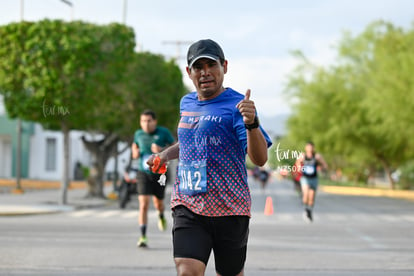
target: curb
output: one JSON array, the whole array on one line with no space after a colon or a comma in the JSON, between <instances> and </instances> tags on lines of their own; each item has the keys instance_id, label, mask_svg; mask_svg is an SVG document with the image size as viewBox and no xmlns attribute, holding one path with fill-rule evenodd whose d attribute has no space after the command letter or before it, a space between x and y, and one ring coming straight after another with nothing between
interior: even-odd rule
<instances>
[{"instance_id":1,"label":"curb","mask_svg":"<svg viewBox=\"0 0 414 276\"><path fill-rule=\"evenodd\" d=\"M356 187L352 187L330 186L322 186L321 184L320 189L324 192L332 194L345 195L367 196L376 197L386 197L402 199L414 201L414 191L391 190L379 189L368 188Z\"/></svg>"},{"instance_id":2,"label":"curb","mask_svg":"<svg viewBox=\"0 0 414 276\"><path fill-rule=\"evenodd\" d=\"M60 189L61 187L61 182L59 181L54 181L36 180L22 179L21 182L21 187L23 190L26 189ZM71 181L68 188L71 189L83 189L87 187L87 185L86 181ZM13 179L0 179L0 186L14 188L16 185L16 181Z\"/></svg>"},{"instance_id":3,"label":"curb","mask_svg":"<svg viewBox=\"0 0 414 276\"><path fill-rule=\"evenodd\" d=\"M21 190L13 189L16 187L16 183L15 179L0 179L0 187L6 187L12 189L12 193L15 191L17 192L14 194L23 194L25 189L39 190L48 189L61 189L61 181L40 180L24 179L21 180ZM88 186L86 179L82 181L70 181L68 188L69 190L76 189L86 189ZM105 181L103 186L113 186L112 181Z\"/></svg>"},{"instance_id":4,"label":"curb","mask_svg":"<svg viewBox=\"0 0 414 276\"><path fill-rule=\"evenodd\" d=\"M37 205L0 205L0 216L22 216L26 215L49 214L62 212L66 212L74 210L75 208L71 206L57 206Z\"/></svg>"}]
</instances>

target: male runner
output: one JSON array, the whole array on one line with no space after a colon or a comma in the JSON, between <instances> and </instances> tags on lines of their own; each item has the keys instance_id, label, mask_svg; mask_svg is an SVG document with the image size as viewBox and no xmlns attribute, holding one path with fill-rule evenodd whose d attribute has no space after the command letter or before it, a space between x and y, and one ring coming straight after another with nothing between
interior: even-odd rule
<instances>
[{"instance_id":1,"label":"male runner","mask_svg":"<svg viewBox=\"0 0 414 276\"><path fill-rule=\"evenodd\" d=\"M302 199L305 210L304 211L304 218L310 222L314 221L312 213L318 184L318 171L322 165L322 169L326 170L328 167L321 154L315 152L313 142L308 141L305 147L305 153L301 155L298 159L298 161L301 165L302 177L301 175L300 181L302 189Z\"/></svg>"},{"instance_id":2,"label":"male runner","mask_svg":"<svg viewBox=\"0 0 414 276\"><path fill-rule=\"evenodd\" d=\"M221 48L216 42L208 39L198 41L190 46L187 57L187 72L197 91L188 94L182 98L180 106L181 118L178 127L178 143L162 152L158 155L162 163L179 157L177 180L172 190L173 228L173 237L174 257L178 275L203 275L211 252L214 252L217 275L243 275L247 246L251 200L247 179L245 160L247 154L256 166L263 166L267 160L267 149L271 144L271 140L259 125L258 119L254 102L250 100L250 89L244 95L223 86L224 75L227 71L227 61ZM147 162L152 166L154 157Z\"/></svg>"},{"instance_id":3,"label":"male runner","mask_svg":"<svg viewBox=\"0 0 414 276\"><path fill-rule=\"evenodd\" d=\"M134 135L134 141L132 145L132 159L138 159L137 185L139 205L139 223L141 235L137 243L137 247L146 247L148 242L146 234L147 224L148 219L147 216L150 200L150 196L153 195L153 203L159 214L158 228L163 232L166 228L166 220L164 217L164 205L163 201L165 193L165 186L159 185L158 180L161 175L150 172L148 165L146 163L148 159L153 153L157 153L167 146L172 144L174 140L169 130L163 127L157 125L156 114L150 110L146 110L140 114L140 123L141 129L137 130Z\"/></svg>"}]
</instances>

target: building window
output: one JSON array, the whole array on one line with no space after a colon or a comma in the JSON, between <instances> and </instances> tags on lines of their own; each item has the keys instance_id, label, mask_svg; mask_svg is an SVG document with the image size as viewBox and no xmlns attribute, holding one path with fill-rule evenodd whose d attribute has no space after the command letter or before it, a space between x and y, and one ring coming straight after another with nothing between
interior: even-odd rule
<instances>
[{"instance_id":1,"label":"building window","mask_svg":"<svg viewBox=\"0 0 414 276\"><path fill-rule=\"evenodd\" d=\"M47 138L46 141L46 171L55 171L56 169L56 152L57 154L56 147L56 138Z\"/></svg>"}]
</instances>

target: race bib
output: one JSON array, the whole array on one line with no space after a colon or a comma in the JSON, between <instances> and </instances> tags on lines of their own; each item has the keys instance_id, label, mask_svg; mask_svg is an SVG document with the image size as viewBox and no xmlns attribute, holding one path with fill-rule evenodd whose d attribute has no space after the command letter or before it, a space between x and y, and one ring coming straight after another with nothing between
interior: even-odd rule
<instances>
[{"instance_id":1,"label":"race bib","mask_svg":"<svg viewBox=\"0 0 414 276\"><path fill-rule=\"evenodd\" d=\"M150 169L147 163L147 162L151 156L152 155L143 155L141 158L141 163L142 169L146 171L150 171Z\"/></svg>"},{"instance_id":2,"label":"race bib","mask_svg":"<svg viewBox=\"0 0 414 276\"><path fill-rule=\"evenodd\" d=\"M307 166L306 165L303 167L303 171L305 175L313 175L315 172L315 167L311 165Z\"/></svg>"},{"instance_id":3,"label":"race bib","mask_svg":"<svg viewBox=\"0 0 414 276\"><path fill-rule=\"evenodd\" d=\"M207 179L206 160L200 160L202 161L182 162L179 163L179 167L178 174L180 178L179 192L188 195L194 195L207 192Z\"/></svg>"}]
</instances>

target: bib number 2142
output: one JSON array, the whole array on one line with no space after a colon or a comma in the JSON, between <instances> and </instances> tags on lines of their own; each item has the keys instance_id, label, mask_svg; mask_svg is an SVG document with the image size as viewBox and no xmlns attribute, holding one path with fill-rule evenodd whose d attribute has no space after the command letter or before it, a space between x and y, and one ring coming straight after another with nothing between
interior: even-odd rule
<instances>
[{"instance_id":1,"label":"bib number 2142","mask_svg":"<svg viewBox=\"0 0 414 276\"><path fill-rule=\"evenodd\" d=\"M187 163L188 162L180 162L179 167L179 171L178 171L180 179L179 191L184 194L193 195L207 192L207 181L206 164L205 159L201 161L195 161Z\"/></svg>"}]
</instances>

